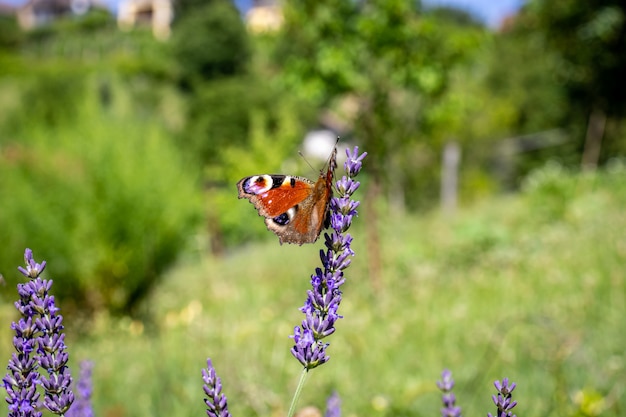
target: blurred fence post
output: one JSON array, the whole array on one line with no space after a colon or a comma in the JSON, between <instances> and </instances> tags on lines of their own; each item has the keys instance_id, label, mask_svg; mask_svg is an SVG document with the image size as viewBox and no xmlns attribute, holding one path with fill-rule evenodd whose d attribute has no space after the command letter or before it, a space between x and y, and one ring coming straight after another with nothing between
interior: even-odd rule
<instances>
[{"instance_id":1,"label":"blurred fence post","mask_svg":"<svg viewBox=\"0 0 626 417\"><path fill-rule=\"evenodd\" d=\"M443 153L441 179L441 203L443 211L447 214L453 214L456 209L457 204L458 186L458 174L461 155L461 148L456 142L452 141L445 144Z\"/></svg>"},{"instance_id":2,"label":"blurred fence post","mask_svg":"<svg viewBox=\"0 0 626 417\"><path fill-rule=\"evenodd\" d=\"M582 169L588 171L592 171L596 169L598 164L604 132L606 127L606 123L607 117L604 111L597 109L593 109L589 117L588 126L585 141L581 164Z\"/></svg>"}]
</instances>

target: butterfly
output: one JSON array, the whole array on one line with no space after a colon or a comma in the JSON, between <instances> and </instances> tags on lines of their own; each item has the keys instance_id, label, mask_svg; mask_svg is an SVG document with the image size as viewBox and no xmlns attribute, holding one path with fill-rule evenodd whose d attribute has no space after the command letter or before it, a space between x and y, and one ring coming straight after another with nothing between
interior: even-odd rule
<instances>
[{"instance_id":1,"label":"butterfly","mask_svg":"<svg viewBox=\"0 0 626 417\"><path fill-rule=\"evenodd\" d=\"M237 184L239 194L238 198L247 198L256 208L260 216L264 217L267 228L278 236L280 243L293 243L299 245L316 242L323 228L328 226L329 222L328 210L332 193L332 183L336 166L337 148L335 147L328 162L326 171L322 170L316 183L304 177L276 174L268 174L251 176L241 179Z\"/></svg>"}]
</instances>

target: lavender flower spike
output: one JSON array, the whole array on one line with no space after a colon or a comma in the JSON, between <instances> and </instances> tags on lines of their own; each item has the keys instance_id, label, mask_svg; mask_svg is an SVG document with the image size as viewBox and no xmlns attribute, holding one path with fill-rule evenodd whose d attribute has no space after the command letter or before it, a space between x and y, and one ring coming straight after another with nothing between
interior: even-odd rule
<instances>
[{"instance_id":1,"label":"lavender flower spike","mask_svg":"<svg viewBox=\"0 0 626 417\"><path fill-rule=\"evenodd\" d=\"M497 412L495 417L517 417L510 411L517 405L517 401L512 401L512 393L517 384L513 382L509 385L509 381L506 377L501 381L497 380L493 383L498 392L497 395L492 395L492 399L497 408ZM488 417L494 417L491 413L487 413Z\"/></svg>"},{"instance_id":2,"label":"lavender flower spike","mask_svg":"<svg viewBox=\"0 0 626 417\"><path fill-rule=\"evenodd\" d=\"M72 380L67 367L68 356L64 342L62 319L54 302L54 297L49 294L52 284L52 280L42 280L39 276L45 268L45 261L40 264L35 262L31 250L26 248L25 255L26 268L18 267L19 271L32 280L16 286L21 299L14 304L22 317L11 325L16 334L13 341L17 353L13 354L8 365L9 371L3 380L8 396L6 400L9 405L9 416L41 416L37 385L42 385L45 392L43 405L54 414L63 415L70 407L74 399L70 386ZM47 371L48 377L39 374L40 367Z\"/></svg>"},{"instance_id":3,"label":"lavender flower spike","mask_svg":"<svg viewBox=\"0 0 626 417\"><path fill-rule=\"evenodd\" d=\"M339 196L332 198L330 202L329 218L332 234L324 233L326 251L320 250L320 257L323 269L318 267L311 278L312 289L308 291L304 306L300 310L306 315L301 325L295 327L293 337L295 344L291 351L292 355L302 364L307 371L325 363L329 360L326 350L328 344L321 340L335 332L335 322L342 317L337 313L342 297L340 287L345 281L342 273L351 263L350 256L355 256L351 247L352 237L346 232L350 227L352 220L357 214L358 202L351 199L352 195L358 188L360 183L352 178L357 176L361 169L363 160L368 153L358 154L358 146L352 150L346 150L347 160L344 165L346 175L336 182L336 186Z\"/></svg>"},{"instance_id":4,"label":"lavender flower spike","mask_svg":"<svg viewBox=\"0 0 626 417\"><path fill-rule=\"evenodd\" d=\"M85 360L80 363L80 374L76 386L76 396L75 401L66 414L66 417L93 417L94 413L91 401L92 391L92 376L93 362Z\"/></svg>"},{"instance_id":5,"label":"lavender flower spike","mask_svg":"<svg viewBox=\"0 0 626 417\"><path fill-rule=\"evenodd\" d=\"M207 359L207 369L202 369L202 373L204 384L203 388L207 397L204 401L207 406L207 416L212 417L230 417L227 404L227 398L222 392L221 378L217 377L216 372L212 364L211 359Z\"/></svg>"},{"instance_id":6,"label":"lavender flower spike","mask_svg":"<svg viewBox=\"0 0 626 417\"><path fill-rule=\"evenodd\" d=\"M455 405L456 400L455 396L452 392L452 388L454 387L454 382L451 371L446 369L442 373L442 380L437 382L437 386L442 392L442 401L444 406L441 410L442 417L461 417L461 408Z\"/></svg>"},{"instance_id":7,"label":"lavender flower spike","mask_svg":"<svg viewBox=\"0 0 626 417\"><path fill-rule=\"evenodd\" d=\"M324 417L341 417L341 401L339 396L337 392L333 392L329 398L327 399L326 412Z\"/></svg>"}]
</instances>

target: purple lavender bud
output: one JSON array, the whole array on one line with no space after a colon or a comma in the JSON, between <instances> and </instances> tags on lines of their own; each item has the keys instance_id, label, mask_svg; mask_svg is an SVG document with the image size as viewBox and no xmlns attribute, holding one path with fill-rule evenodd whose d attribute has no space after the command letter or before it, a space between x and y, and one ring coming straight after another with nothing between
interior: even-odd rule
<instances>
[{"instance_id":1,"label":"purple lavender bud","mask_svg":"<svg viewBox=\"0 0 626 417\"><path fill-rule=\"evenodd\" d=\"M461 417L461 408L455 405L456 400L455 395L451 392L454 386L454 382L451 371L445 369L442 373L442 380L437 382L437 386L442 393L442 402L444 407L441 410L442 417Z\"/></svg>"},{"instance_id":2,"label":"purple lavender bud","mask_svg":"<svg viewBox=\"0 0 626 417\"><path fill-rule=\"evenodd\" d=\"M227 398L222 392L221 378L217 377L215 370L209 357L207 360L207 368L202 370L202 375L204 383L203 388L207 398L204 400L207 407L207 415L210 417L230 417L227 404Z\"/></svg>"},{"instance_id":3,"label":"purple lavender bud","mask_svg":"<svg viewBox=\"0 0 626 417\"><path fill-rule=\"evenodd\" d=\"M64 415L74 401L74 395L69 386L71 385L72 379L68 373L64 374L53 374L48 378L42 378L42 386L44 387L46 394L44 400L44 406L53 413L59 415Z\"/></svg>"},{"instance_id":4,"label":"purple lavender bud","mask_svg":"<svg viewBox=\"0 0 626 417\"><path fill-rule=\"evenodd\" d=\"M340 398L337 393L338 392L333 392L327 400L325 417L341 417L341 402Z\"/></svg>"},{"instance_id":5,"label":"purple lavender bud","mask_svg":"<svg viewBox=\"0 0 626 417\"><path fill-rule=\"evenodd\" d=\"M305 328L304 330L299 327L294 327L294 336L290 336L295 340L295 345L291 350L292 355L308 370L312 369L327 362L330 358L325 353L328 344L320 341L316 341L311 330Z\"/></svg>"},{"instance_id":6,"label":"purple lavender bud","mask_svg":"<svg viewBox=\"0 0 626 417\"><path fill-rule=\"evenodd\" d=\"M349 267L354 252L351 248L352 238L349 234L345 233L351 225L352 220L357 214L358 202L351 199L352 195L358 188L360 183L352 179L359 173L362 166L362 161L367 154L358 155L358 146L352 151L347 149L346 153L348 158L344 166L347 175L336 182L336 186L339 196L331 199L329 207L330 225L332 233L324 233L326 251L320 250L320 257L323 268L316 268L315 274L311 275L311 283L312 289L308 291L304 306L300 309L306 316L302 323L301 327L295 327L294 334L290 337L294 339L295 345L291 350L292 355L308 370L312 369L327 362L329 358L325 351L329 344L322 342L323 338L329 336L335 332L335 322L343 316L337 314L342 297L341 286L345 281L343 271Z\"/></svg>"},{"instance_id":7,"label":"purple lavender bud","mask_svg":"<svg viewBox=\"0 0 626 417\"><path fill-rule=\"evenodd\" d=\"M452 378L452 374L450 370L446 369L442 372L442 379L441 381L437 381L437 386L440 390L444 392L448 392L451 391L454 386L454 381Z\"/></svg>"},{"instance_id":8,"label":"purple lavender bud","mask_svg":"<svg viewBox=\"0 0 626 417\"><path fill-rule=\"evenodd\" d=\"M348 158L344 166L345 166L347 173L349 178L355 177L360 171L362 167L362 163L363 159L367 156L367 151L358 156L358 147L355 147L351 153L350 149L345 150Z\"/></svg>"},{"instance_id":9,"label":"purple lavender bud","mask_svg":"<svg viewBox=\"0 0 626 417\"><path fill-rule=\"evenodd\" d=\"M24 260L25 260L26 268L18 267L18 270L24 275L29 278L36 278L42 273L46 266L46 262L44 261L40 264L35 262L33 258L32 250L27 248L25 251Z\"/></svg>"},{"instance_id":10,"label":"purple lavender bud","mask_svg":"<svg viewBox=\"0 0 626 417\"><path fill-rule=\"evenodd\" d=\"M82 361L80 364L80 373L76 385L76 396L74 402L66 414L66 417L93 417L94 413L91 401L92 391L92 376L93 362L89 361Z\"/></svg>"},{"instance_id":11,"label":"purple lavender bud","mask_svg":"<svg viewBox=\"0 0 626 417\"><path fill-rule=\"evenodd\" d=\"M339 235L333 234L332 239L325 241L326 248L334 252L339 252L344 251L354 256L354 252L350 248L352 242L352 238L350 234L346 233L343 235Z\"/></svg>"},{"instance_id":12,"label":"purple lavender bud","mask_svg":"<svg viewBox=\"0 0 626 417\"><path fill-rule=\"evenodd\" d=\"M502 381L496 380L494 383L495 388L503 395L507 395L512 393L516 386L516 383L511 383L511 385L509 385L509 380L505 376Z\"/></svg>"},{"instance_id":13,"label":"purple lavender bud","mask_svg":"<svg viewBox=\"0 0 626 417\"><path fill-rule=\"evenodd\" d=\"M336 184L337 189L340 194L344 195L348 194L349 195L353 194L360 185L361 182L355 181L351 178L342 177Z\"/></svg>"},{"instance_id":14,"label":"purple lavender bud","mask_svg":"<svg viewBox=\"0 0 626 417\"><path fill-rule=\"evenodd\" d=\"M504 377L501 383L498 379L494 382L494 386L498 391L496 395L492 395L492 399L497 408L496 417L516 417L511 411L517 404L517 401L512 401L512 391L516 388L516 383L512 382L509 386L509 379ZM487 417L493 417L489 412Z\"/></svg>"},{"instance_id":15,"label":"purple lavender bud","mask_svg":"<svg viewBox=\"0 0 626 417\"><path fill-rule=\"evenodd\" d=\"M22 398L15 402L9 404L9 411L8 416L10 417L14 416L25 417L41 417L42 413L36 409L33 405L37 401L30 398Z\"/></svg>"},{"instance_id":16,"label":"purple lavender bud","mask_svg":"<svg viewBox=\"0 0 626 417\"><path fill-rule=\"evenodd\" d=\"M58 310L54 305L54 298L48 295L46 290L43 300L43 304L46 308L41 317L36 319L36 323L42 335L37 339L38 343L37 351L41 368L47 370L48 376L41 377L45 393L44 406L53 413L60 415L65 413L69 408L74 400L74 395L70 388L72 381L67 364L69 358L64 342L65 336L61 331L65 328L62 324L62 316L56 314Z\"/></svg>"},{"instance_id":17,"label":"purple lavender bud","mask_svg":"<svg viewBox=\"0 0 626 417\"><path fill-rule=\"evenodd\" d=\"M39 417L43 414L36 409L40 395L36 392L38 374L31 367L35 361L31 358L26 359L20 355L14 353L9 363L9 372L3 379L5 389L8 395L6 398L9 410L8 416L12 417L35 416Z\"/></svg>"}]
</instances>

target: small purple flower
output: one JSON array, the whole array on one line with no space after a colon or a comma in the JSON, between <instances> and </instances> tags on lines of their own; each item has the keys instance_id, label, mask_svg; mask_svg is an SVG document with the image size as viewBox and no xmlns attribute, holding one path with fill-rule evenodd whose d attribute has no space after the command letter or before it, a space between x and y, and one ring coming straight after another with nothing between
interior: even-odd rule
<instances>
[{"instance_id":1,"label":"small purple flower","mask_svg":"<svg viewBox=\"0 0 626 417\"><path fill-rule=\"evenodd\" d=\"M8 417L39 417L43 414L36 408L38 403L39 395L36 391L38 373L33 371L29 371L27 367L22 367L22 362L20 359L21 354L17 355L14 353L8 365L9 372L3 380L8 396L6 399L9 411Z\"/></svg>"},{"instance_id":2,"label":"small purple flower","mask_svg":"<svg viewBox=\"0 0 626 417\"><path fill-rule=\"evenodd\" d=\"M40 264L35 262L33 258L32 250L27 248L25 251L24 259L25 259L26 268L19 266L18 269L22 274L29 278L37 278L42 273L46 266L46 262L44 261Z\"/></svg>"},{"instance_id":3,"label":"small purple flower","mask_svg":"<svg viewBox=\"0 0 626 417\"><path fill-rule=\"evenodd\" d=\"M17 285L20 300L14 303L21 316L17 323L12 323L11 327L15 332L13 343L17 353L13 354L7 367L9 371L3 380L8 396L6 400L9 405L9 416L40 416L41 412L37 411L40 407L37 385L41 385L44 389L43 406L55 414L62 415L68 410L74 399L70 386L72 379L67 366L68 356L64 342L62 319L54 302L54 297L48 294L52 284L52 280L43 280L39 277L46 265L45 260L40 264L34 261L32 251L26 248L25 253L26 268L18 267L19 271L31 281ZM40 368L46 370L48 376L43 376L39 373Z\"/></svg>"},{"instance_id":4,"label":"small purple flower","mask_svg":"<svg viewBox=\"0 0 626 417\"><path fill-rule=\"evenodd\" d=\"M325 417L341 417L341 401L339 396L337 392L333 392L327 400Z\"/></svg>"},{"instance_id":5,"label":"small purple flower","mask_svg":"<svg viewBox=\"0 0 626 417\"><path fill-rule=\"evenodd\" d=\"M306 315L301 325L294 328L294 334L290 337L294 339L295 344L291 351L292 355L308 370L312 369L327 362L330 358L326 353L327 344L321 340L335 332L335 322L342 317L337 313L342 297L341 286L345 281L342 271L349 266L354 253L351 247L352 237L346 232L350 227L352 220L357 214L357 209L359 202L351 199L352 194L358 189L360 183L352 178L358 175L362 166L362 161L368 153L358 154L358 146L352 152L349 148L346 152L348 158L344 165L347 175L336 182L336 188L339 196L331 198L330 205L330 226L332 230L332 234L324 233L326 251L320 250L320 257L323 268L317 268L311 279L312 289L307 292L307 298L304 305L300 310Z\"/></svg>"},{"instance_id":6,"label":"small purple flower","mask_svg":"<svg viewBox=\"0 0 626 417\"><path fill-rule=\"evenodd\" d=\"M91 401L92 391L92 378L93 362L85 360L80 363L80 373L76 385L76 396L73 404L66 414L66 417L93 417L94 413Z\"/></svg>"},{"instance_id":7,"label":"small purple flower","mask_svg":"<svg viewBox=\"0 0 626 417\"><path fill-rule=\"evenodd\" d=\"M308 329L303 330L297 326L294 329L294 335L292 336L295 342L295 346L291 349L291 353L296 357L305 368L312 369L328 361L329 358L326 354L326 348L328 344L321 341L316 341L312 331Z\"/></svg>"},{"instance_id":8,"label":"small purple flower","mask_svg":"<svg viewBox=\"0 0 626 417\"><path fill-rule=\"evenodd\" d=\"M222 388L221 382L221 378L217 377L216 372L209 357L207 360L207 368L202 370L202 375L204 383L203 389L207 397L204 401L207 407L207 415L210 417L230 417L227 404L227 397L221 392Z\"/></svg>"},{"instance_id":9,"label":"small purple flower","mask_svg":"<svg viewBox=\"0 0 626 417\"><path fill-rule=\"evenodd\" d=\"M517 405L517 401L512 401L512 393L516 386L516 383L512 382L509 385L509 379L504 377L501 383L498 379L493 384L498 392L496 395L492 395L492 399L497 408L497 412L495 417L517 417L510 411ZM487 413L488 417L494 417L491 413Z\"/></svg>"},{"instance_id":10,"label":"small purple flower","mask_svg":"<svg viewBox=\"0 0 626 417\"><path fill-rule=\"evenodd\" d=\"M442 380L437 382L437 386L442 392L442 401L444 406L441 410L442 417L461 417L461 408L455 405L456 400L455 395L451 392L454 386L454 382L451 371L445 369L442 373Z\"/></svg>"}]
</instances>

